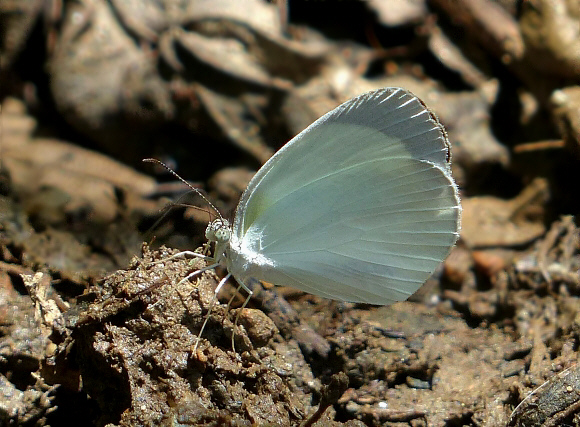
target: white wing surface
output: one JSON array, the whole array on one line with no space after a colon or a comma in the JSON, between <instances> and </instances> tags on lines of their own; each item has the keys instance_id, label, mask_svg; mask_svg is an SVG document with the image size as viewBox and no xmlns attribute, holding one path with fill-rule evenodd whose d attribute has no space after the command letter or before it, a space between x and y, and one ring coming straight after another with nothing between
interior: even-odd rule
<instances>
[{"instance_id":1,"label":"white wing surface","mask_svg":"<svg viewBox=\"0 0 580 427\"><path fill-rule=\"evenodd\" d=\"M343 104L319 119L284 146L257 172L241 198L233 225L233 234L227 254L229 271L241 282L251 277L279 285L290 286L319 296L346 301L386 304L406 299L418 289L446 256L458 237L461 208L457 188L451 176L449 145L443 126L418 98L403 89L386 88L359 96Z\"/></svg>"}]
</instances>

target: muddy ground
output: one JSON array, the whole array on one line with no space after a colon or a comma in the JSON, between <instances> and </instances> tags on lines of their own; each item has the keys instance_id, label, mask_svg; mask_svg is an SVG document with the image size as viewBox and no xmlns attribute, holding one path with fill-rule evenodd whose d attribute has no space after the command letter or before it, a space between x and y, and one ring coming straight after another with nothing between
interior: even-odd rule
<instances>
[{"instance_id":1,"label":"muddy ground","mask_svg":"<svg viewBox=\"0 0 580 427\"><path fill-rule=\"evenodd\" d=\"M0 98L2 110L0 157L0 425L104 425L461 426L580 426L580 373L576 364L580 342L580 236L576 214L580 206L580 4L579 0L475 1L416 0L352 2L172 1L0 1ZM453 173L461 190L463 211L461 238L443 265L410 300L384 307L330 301L290 289L252 282L254 296L240 313L245 295L236 295L233 283L223 288L201 339L198 334L223 271L210 271L188 281L181 280L204 264L199 258L171 255L201 246L208 218L206 203L162 170L140 162L143 157L160 158L205 192L226 218L230 217L249 178L280 146L322 114L361 92L387 86L405 87L420 96L446 126L453 149Z\"/></svg>"}]
</instances>

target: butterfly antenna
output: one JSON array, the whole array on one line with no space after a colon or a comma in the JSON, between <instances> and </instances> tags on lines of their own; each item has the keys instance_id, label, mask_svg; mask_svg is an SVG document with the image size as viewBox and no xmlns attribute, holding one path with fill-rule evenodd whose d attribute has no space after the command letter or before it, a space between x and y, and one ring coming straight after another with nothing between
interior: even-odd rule
<instances>
[{"instance_id":1,"label":"butterfly antenna","mask_svg":"<svg viewBox=\"0 0 580 427\"><path fill-rule=\"evenodd\" d=\"M217 214L219 218L223 220L223 218L221 214L214 204L209 201L207 197L198 189L194 187L188 182L179 175L167 165L161 161L157 159L151 158L143 159L143 162L152 163L157 163L163 167L175 177L188 186L191 190L195 192L206 201L209 205Z\"/></svg>"}]
</instances>

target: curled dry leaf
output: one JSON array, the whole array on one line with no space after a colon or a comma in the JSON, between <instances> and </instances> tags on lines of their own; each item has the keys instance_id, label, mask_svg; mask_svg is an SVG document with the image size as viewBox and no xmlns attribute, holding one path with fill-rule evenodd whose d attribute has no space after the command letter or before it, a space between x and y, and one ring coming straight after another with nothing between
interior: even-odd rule
<instances>
[{"instance_id":1,"label":"curled dry leaf","mask_svg":"<svg viewBox=\"0 0 580 427\"><path fill-rule=\"evenodd\" d=\"M580 73L580 0L529 0L522 3L522 12L520 20L520 27L525 43L527 60L540 72L559 77L576 79Z\"/></svg>"},{"instance_id":2,"label":"curled dry leaf","mask_svg":"<svg viewBox=\"0 0 580 427\"><path fill-rule=\"evenodd\" d=\"M452 20L466 30L471 37L504 62L508 63L520 60L524 53L524 44L516 20L497 2L489 0L431 0L430 3L444 10Z\"/></svg>"},{"instance_id":3,"label":"curled dry leaf","mask_svg":"<svg viewBox=\"0 0 580 427\"><path fill-rule=\"evenodd\" d=\"M509 201L505 201L486 196L474 197L462 200L463 208L461 238L470 248L501 246L516 246L526 244L543 235L546 231L541 212L546 199L549 195L547 182L541 178L537 178L514 199Z\"/></svg>"},{"instance_id":4,"label":"curled dry leaf","mask_svg":"<svg viewBox=\"0 0 580 427\"><path fill-rule=\"evenodd\" d=\"M394 8L392 3L376 0L372 0L368 2L368 7L377 13L379 21L386 26L392 26L407 25L413 22L418 22L422 20L427 16L428 12L426 0L398 0Z\"/></svg>"},{"instance_id":5,"label":"curled dry leaf","mask_svg":"<svg viewBox=\"0 0 580 427\"><path fill-rule=\"evenodd\" d=\"M22 0L20 1L4 1L0 2L0 28L2 28L3 35L0 39L0 71L4 71L10 68L17 57L25 46L34 25L43 8L43 4L49 3L42 0Z\"/></svg>"},{"instance_id":6,"label":"curled dry leaf","mask_svg":"<svg viewBox=\"0 0 580 427\"><path fill-rule=\"evenodd\" d=\"M53 53L48 62L51 88L56 105L65 119L77 129L121 157L127 158L130 152L135 151L135 147L126 148L127 141L143 138L160 123L173 115L173 108L168 87L159 76L149 54L139 47L120 25L109 3L95 0L66 3L62 27Z\"/></svg>"},{"instance_id":7,"label":"curled dry leaf","mask_svg":"<svg viewBox=\"0 0 580 427\"><path fill-rule=\"evenodd\" d=\"M566 145L576 156L580 158L580 86L573 86L559 89L553 92L551 97L551 101L554 108L553 113L556 120L561 135Z\"/></svg>"},{"instance_id":8,"label":"curled dry leaf","mask_svg":"<svg viewBox=\"0 0 580 427\"><path fill-rule=\"evenodd\" d=\"M3 118L2 163L9 173L13 190L22 196L29 208L39 203L38 209L43 210L51 204L59 210L53 220L57 223L66 223L65 215L75 216L75 212L85 211L98 223L112 222L120 213L121 208L116 192L123 191L127 210L142 209L153 211L159 208L156 203L146 201L142 199L156 191L157 184L154 179L106 156L70 143L52 139L31 137L35 126L35 120L26 115L18 102L8 98L1 107L7 106ZM42 201L43 194L49 195L51 199Z\"/></svg>"}]
</instances>

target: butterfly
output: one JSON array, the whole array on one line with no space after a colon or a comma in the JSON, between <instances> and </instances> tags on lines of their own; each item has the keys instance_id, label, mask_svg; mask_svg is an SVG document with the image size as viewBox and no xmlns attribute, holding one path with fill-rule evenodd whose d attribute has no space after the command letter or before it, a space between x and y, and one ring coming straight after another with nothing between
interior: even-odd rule
<instances>
[{"instance_id":1,"label":"butterfly","mask_svg":"<svg viewBox=\"0 0 580 427\"><path fill-rule=\"evenodd\" d=\"M232 224L218 213L218 218L210 222L206 230L206 238L215 245L213 256L209 257L189 251L180 253L208 258L209 265L190 274L184 280L223 264L229 272L219 283L195 345L196 349L219 291L231 275L248 294L243 309L253 293L244 284L250 279L291 287L329 299L383 305L406 299L418 289L446 257L459 236L461 209L458 188L451 174L450 142L441 123L419 98L403 88L384 88L363 94L344 103L321 117L276 152L251 179L238 204Z\"/></svg>"}]
</instances>

